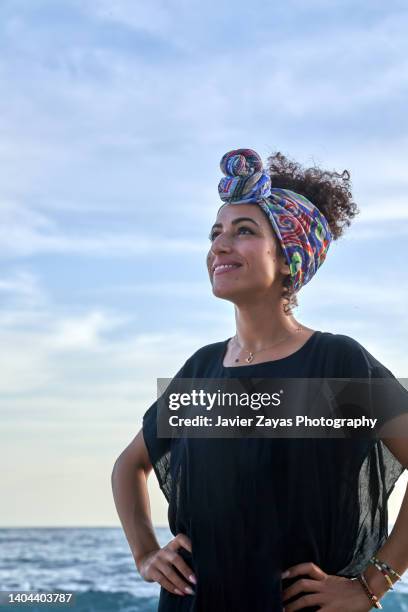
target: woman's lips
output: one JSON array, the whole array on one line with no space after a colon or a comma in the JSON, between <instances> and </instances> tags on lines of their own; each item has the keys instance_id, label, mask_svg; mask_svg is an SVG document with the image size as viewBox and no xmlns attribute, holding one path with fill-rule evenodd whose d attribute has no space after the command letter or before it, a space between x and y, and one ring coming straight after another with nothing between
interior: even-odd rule
<instances>
[{"instance_id":1,"label":"woman's lips","mask_svg":"<svg viewBox=\"0 0 408 612\"><path fill-rule=\"evenodd\" d=\"M224 274L235 270L241 267L241 264L231 264L227 265L224 265L216 267L214 271L214 276L217 275Z\"/></svg>"}]
</instances>

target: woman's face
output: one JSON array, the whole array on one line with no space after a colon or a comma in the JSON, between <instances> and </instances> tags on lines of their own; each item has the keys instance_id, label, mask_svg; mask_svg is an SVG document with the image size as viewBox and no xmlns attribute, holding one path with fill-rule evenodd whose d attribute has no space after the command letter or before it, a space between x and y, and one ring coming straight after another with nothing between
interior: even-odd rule
<instances>
[{"instance_id":1,"label":"woman's face","mask_svg":"<svg viewBox=\"0 0 408 612\"><path fill-rule=\"evenodd\" d=\"M282 275L289 273L289 268L282 253L269 221L260 206L252 204L229 204L221 207L210 233L211 247L207 257L207 267L214 295L235 302L261 297L270 292L273 286L281 295Z\"/></svg>"}]
</instances>

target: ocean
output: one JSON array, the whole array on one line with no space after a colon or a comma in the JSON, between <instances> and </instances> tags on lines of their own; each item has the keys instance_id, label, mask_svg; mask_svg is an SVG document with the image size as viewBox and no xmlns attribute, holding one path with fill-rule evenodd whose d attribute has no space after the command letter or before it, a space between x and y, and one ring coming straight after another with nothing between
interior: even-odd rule
<instances>
[{"instance_id":1,"label":"ocean","mask_svg":"<svg viewBox=\"0 0 408 612\"><path fill-rule=\"evenodd\" d=\"M16 606L20 610L33 611L66 609L81 612L156 612L160 586L156 583L147 583L142 581L137 571L122 529L117 528L0 528L0 591L11 590L53 592L75 592L77 605L56 607L51 605L43 606L27 604ZM388 592L382 600L383 610L390 612L408 612L408 575L395 586L395 592ZM155 528L160 545L167 543L173 536L167 528ZM9 612L13 607L0 605L0 610Z\"/></svg>"}]
</instances>

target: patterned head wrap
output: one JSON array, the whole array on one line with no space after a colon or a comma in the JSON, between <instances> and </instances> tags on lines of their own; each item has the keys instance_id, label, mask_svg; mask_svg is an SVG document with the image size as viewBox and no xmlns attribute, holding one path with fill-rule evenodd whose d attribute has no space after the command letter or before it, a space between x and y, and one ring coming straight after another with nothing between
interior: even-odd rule
<instances>
[{"instance_id":1,"label":"patterned head wrap","mask_svg":"<svg viewBox=\"0 0 408 612\"><path fill-rule=\"evenodd\" d=\"M243 204L256 203L264 210L280 243L290 269L293 287L296 292L311 279L325 259L332 237L326 218L307 198L290 190L278 188L271 188L271 178L264 172L261 157L252 149L237 149L227 153L221 158L220 166L224 175L218 186L219 194L222 201L229 204Z\"/></svg>"}]
</instances>

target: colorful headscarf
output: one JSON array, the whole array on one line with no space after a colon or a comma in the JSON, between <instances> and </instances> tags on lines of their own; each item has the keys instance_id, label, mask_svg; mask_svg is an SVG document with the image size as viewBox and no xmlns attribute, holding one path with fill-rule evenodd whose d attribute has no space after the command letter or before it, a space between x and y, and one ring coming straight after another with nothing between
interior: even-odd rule
<instances>
[{"instance_id":1,"label":"colorful headscarf","mask_svg":"<svg viewBox=\"0 0 408 612\"><path fill-rule=\"evenodd\" d=\"M221 170L226 176L221 179L218 188L221 200L229 204L241 204L256 203L264 210L276 234L289 265L294 290L299 291L302 286L309 282L325 259L332 237L327 220L321 212L305 197L288 189L272 188L270 176L264 172L261 157L252 149L237 149L226 153L222 158L220 164Z\"/></svg>"}]
</instances>

